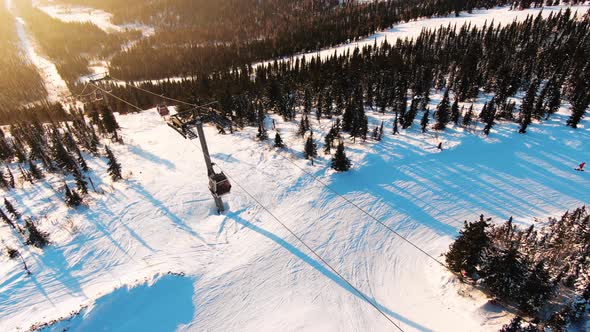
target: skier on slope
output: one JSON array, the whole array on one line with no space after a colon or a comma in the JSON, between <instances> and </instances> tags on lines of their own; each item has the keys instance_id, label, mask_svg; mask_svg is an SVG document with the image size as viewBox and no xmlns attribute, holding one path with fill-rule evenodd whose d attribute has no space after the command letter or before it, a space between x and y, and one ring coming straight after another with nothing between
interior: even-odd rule
<instances>
[{"instance_id":1,"label":"skier on slope","mask_svg":"<svg viewBox=\"0 0 590 332\"><path fill-rule=\"evenodd\" d=\"M582 162L576 170L579 171L584 171L584 168L586 163L584 162Z\"/></svg>"}]
</instances>

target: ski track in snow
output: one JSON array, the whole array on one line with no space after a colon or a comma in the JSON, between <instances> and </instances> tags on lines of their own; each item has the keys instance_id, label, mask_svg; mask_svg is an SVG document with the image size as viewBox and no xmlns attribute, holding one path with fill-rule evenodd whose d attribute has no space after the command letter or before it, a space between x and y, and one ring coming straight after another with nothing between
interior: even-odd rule
<instances>
[{"instance_id":1,"label":"ski track in snow","mask_svg":"<svg viewBox=\"0 0 590 332\"><path fill-rule=\"evenodd\" d=\"M33 37L26 30L26 22L20 17L16 17L16 23L17 33L25 56L28 57L32 64L36 66L43 79L45 88L48 94L47 97L48 101L55 103L63 100L70 95L69 88L58 72L56 66L48 57L42 55L38 52L39 46L34 44ZM10 11L12 8L12 0L6 0L5 4Z\"/></svg>"},{"instance_id":2,"label":"ski track in snow","mask_svg":"<svg viewBox=\"0 0 590 332\"><path fill-rule=\"evenodd\" d=\"M61 179L51 176L42 184L9 193L25 215L49 215L40 226L51 233L52 246L42 252L27 247L23 253L34 274L26 277L19 262L0 257L0 330L9 331L66 316L98 299L99 308L113 296L118 299L122 292L113 289L150 282L169 271L186 273L193 283L191 323L175 325L182 331L258 331L263 330L390 331L392 326L248 198L236 185L225 199L229 212L218 217L207 187L206 170L197 142L186 141L165 125L154 110L118 117L125 145L112 145L128 179L120 184L107 182L105 160L88 158L92 179L106 194L91 194L86 206L72 211L61 202ZM487 138L460 128L449 128L446 132L421 134L416 126L398 136L391 137L392 116L369 112L372 127L384 119L387 131L383 142L347 143L347 152L355 167L348 173L336 174L329 170L329 159L321 153L314 166L301 159L303 141L296 134L298 120L286 124L276 116L278 128L289 149L281 152L434 256L444 253L464 220L474 220L483 212L499 223L514 215L515 222L526 226L536 217L544 218L590 202L588 173L571 171L582 160L590 160L590 121L586 119L576 131L563 125L569 111L564 107L551 121L532 125L526 135L517 134L517 124L499 122ZM390 233L278 156L276 151L253 140L257 129L249 127L232 136L219 136L214 128L206 127L212 159L253 194L406 331L495 331L512 317L489 303L481 294L466 292L449 273L405 242ZM66 327L81 331L84 323L97 323L90 310L92 320L85 315L54 327L56 331ZM0 225L0 237L15 247L18 239L6 225ZM313 125L317 141L330 126L327 119ZM116 313L127 303L117 299L106 312ZM78 227L76 232L63 226L67 217ZM192 292L182 283L171 288L179 292ZM441 96L435 93L431 101L431 109L439 103ZM444 141L444 152L435 150L439 141ZM175 304L183 311L187 309L184 301ZM147 290L138 286L139 295ZM475 106L482 108L483 98Z\"/></svg>"}]
</instances>

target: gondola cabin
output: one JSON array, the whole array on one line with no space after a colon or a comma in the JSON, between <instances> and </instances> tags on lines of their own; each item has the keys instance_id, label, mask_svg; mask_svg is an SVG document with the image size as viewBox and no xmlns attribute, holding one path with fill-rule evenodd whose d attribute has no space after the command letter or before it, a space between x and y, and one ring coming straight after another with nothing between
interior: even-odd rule
<instances>
[{"instance_id":1,"label":"gondola cabin","mask_svg":"<svg viewBox=\"0 0 590 332\"><path fill-rule=\"evenodd\" d=\"M170 112L167 106L163 104L159 104L157 107L157 110L160 116L166 116L170 114Z\"/></svg>"},{"instance_id":2,"label":"gondola cabin","mask_svg":"<svg viewBox=\"0 0 590 332\"><path fill-rule=\"evenodd\" d=\"M222 172L218 173L214 173L209 176L209 189L211 190L212 194L218 197L230 193L231 189L231 184L228 179L226 175Z\"/></svg>"}]
</instances>

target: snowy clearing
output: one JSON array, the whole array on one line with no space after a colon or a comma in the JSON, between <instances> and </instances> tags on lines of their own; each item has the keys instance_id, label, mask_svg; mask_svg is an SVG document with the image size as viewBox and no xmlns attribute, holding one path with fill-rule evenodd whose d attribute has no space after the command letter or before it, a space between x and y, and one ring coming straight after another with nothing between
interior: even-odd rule
<instances>
[{"instance_id":1,"label":"snowy clearing","mask_svg":"<svg viewBox=\"0 0 590 332\"><path fill-rule=\"evenodd\" d=\"M206 185L206 171L197 142L187 141L166 126L154 110L119 117L125 145L112 145L129 178L125 182L112 184L99 181L106 176L104 161L94 161L90 166L105 195L92 194L87 207L69 211L61 201L59 180L49 178L45 186L16 190L17 204L26 214L49 216L40 226L51 233L54 244L43 252L30 250L24 254L34 273L31 278L25 275L18 261L8 261L0 266L0 330L10 330L65 317L98 300L99 316L89 309L70 323L76 331L85 326L103 326L117 317L125 291L112 291L127 285L137 285L167 272L184 273L193 281L192 304L194 308L190 321L160 315L162 324L177 323L181 330L197 331L312 330L390 331L392 326L257 206L236 184L244 186L404 329L404 331L495 331L511 317L476 293L467 293L457 281L440 266L336 196L278 155L276 151L253 140L256 130L250 127L232 136L219 136L214 128L205 127L214 161L235 179L233 192L225 199L229 212L218 216ZM465 219L473 220L482 212L500 222L512 215L518 223L527 223L590 202L590 177L571 168L581 159L590 159L588 120L576 131L563 125L567 111L563 110L550 121L532 126L527 135L516 134L517 124L499 123L488 138L454 127L441 134L421 134L416 126L396 137L390 136L392 116L369 112L372 124L386 120L386 136L382 142L347 143L347 152L355 167L349 172L335 175L322 153L313 167L300 157L304 141L296 135L297 122L285 123L276 117L277 126L290 149L282 153L437 258L446 249ZM138 291L146 301L159 301L158 291L140 286ZM316 140L330 127L328 119L314 124ZM67 217L77 226L75 232L62 226ZM153 314L140 308L132 314L136 317ZM171 285L185 297L185 284ZM437 142L445 141L445 151L437 152ZM433 95L431 106L440 102L440 95ZM2 225L0 232L6 239L9 229ZM183 300L178 310L187 310Z\"/></svg>"},{"instance_id":2,"label":"snowy clearing","mask_svg":"<svg viewBox=\"0 0 590 332\"><path fill-rule=\"evenodd\" d=\"M145 38L151 36L155 33L155 28L140 24L136 24L116 25L111 22L112 14L102 10L88 7L57 4L44 4L37 4L37 7L52 17L65 22L87 22L95 25L107 33L120 32L127 30L140 30Z\"/></svg>"}]
</instances>

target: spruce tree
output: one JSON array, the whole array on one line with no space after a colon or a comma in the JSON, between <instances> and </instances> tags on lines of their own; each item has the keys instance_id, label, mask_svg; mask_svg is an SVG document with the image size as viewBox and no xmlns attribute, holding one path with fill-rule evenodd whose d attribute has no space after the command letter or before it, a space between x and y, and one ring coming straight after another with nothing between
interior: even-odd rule
<instances>
[{"instance_id":1,"label":"spruce tree","mask_svg":"<svg viewBox=\"0 0 590 332\"><path fill-rule=\"evenodd\" d=\"M483 130L483 131L486 136L489 135L491 129L495 123L494 121L495 119L496 110L494 109L489 109L487 114L486 115L484 120L485 126Z\"/></svg>"},{"instance_id":2,"label":"spruce tree","mask_svg":"<svg viewBox=\"0 0 590 332\"><path fill-rule=\"evenodd\" d=\"M317 157L317 146L313 139L313 134L310 134L307 139L304 148L304 155L306 159L312 159Z\"/></svg>"},{"instance_id":3,"label":"spruce tree","mask_svg":"<svg viewBox=\"0 0 590 332\"><path fill-rule=\"evenodd\" d=\"M14 223L12 221L4 212L0 207L0 219L3 221L8 225L14 229L16 229L16 227Z\"/></svg>"},{"instance_id":4,"label":"spruce tree","mask_svg":"<svg viewBox=\"0 0 590 332\"><path fill-rule=\"evenodd\" d=\"M450 119L450 107L449 94L449 90L447 89L444 94L442 99L437 108L436 114L436 118L437 122L435 125L435 130L444 130Z\"/></svg>"},{"instance_id":5,"label":"spruce tree","mask_svg":"<svg viewBox=\"0 0 590 332\"><path fill-rule=\"evenodd\" d=\"M8 198L4 198L4 204L9 214L15 219L20 219L21 215L12 204L6 199Z\"/></svg>"},{"instance_id":6,"label":"spruce tree","mask_svg":"<svg viewBox=\"0 0 590 332\"><path fill-rule=\"evenodd\" d=\"M521 310L527 313L532 314L541 308L550 297L553 291L553 285L548 272L545 267L544 261L542 260L536 264L534 268L527 277L522 287L521 298L519 303Z\"/></svg>"},{"instance_id":7,"label":"spruce tree","mask_svg":"<svg viewBox=\"0 0 590 332\"><path fill-rule=\"evenodd\" d=\"M81 198L76 191L70 189L68 185L64 183L65 195L64 200L67 206L72 207L77 207L81 204L82 200Z\"/></svg>"},{"instance_id":8,"label":"spruce tree","mask_svg":"<svg viewBox=\"0 0 590 332\"><path fill-rule=\"evenodd\" d=\"M522 284L526 276L526 267L522 261L520 254L517 249L513 247L506 250L500 250L489 258L481 272L484 281L484 285L498 298L504 301L520 301L522 298Z\"/></svg>"},{"instance_id":9,"label":"spruce tree","mask_svg":"<svg viewBox=\"0 0 590 332\"><path fill-rule=\"evenodd\" d=\"M532 121L534 103L536 94L538 87L538 83L536 78L530 85L522 101L521 108L520 124L519 133L526 134L526 130Z\"/></svg>"},{"instance_id":10,"label":"spruce tree","mask_svg":"<svg viewBox=\"0 0 590 332\"><path fill-rule=\"evenodd\" d=\"M458 101L456 98L451 107L451 121L456 125L458 125L461 112L460 109L459 111Z\"/></svg>"},{"instance_id":11,"label":"spruce tree","mask_svg":"<svg viewBox=\"0 0 590 332\"><path fill-rule=\"evenodd\" d=\"M87 172L89 171L89 168L80 150L78 148L77 150L77 160L78 164L82 170L82 171Z\"/></svg>"},{"instance_id":12,"label":"spruce tree","mask_svg":"<svg viewBox=\"0 0 590 332\"><path fill-rule=\"evenodd\" d=\"M35 179L39 180L43 178L44 177L42 172L41 171L35 164L32 160L29 160L29 169L31 176Z\"/></svg>"},{"instance_id":13,"label":"spruce tree","mask_svg":"<svg viewBox=\"0 0 590 332\"><path fill-rule=\"evenodd\" d=\"M107 133L116 135L116 130L120 128L118 123L113 113L109 108L105 106L101 110L101 116L102 124Z\"/></svg>"},{"instance_id":14,"label":"spruce tree","mask_svg":"<svg viewBox=\"0 0 590 332\"><path fill-rule=\"evenodd\" d=\"M403 118L403 123L402 128L405 129L410 128L413 123L417 114L419 100L414 98L410 104L410 108Z\"/></svg>"},{"instance_id":15,"label":"spruce tree","mask_svg":"<svg viewBox=\"0 0 590 332\"><path fill-rule=\"evenodd\" d=\"M3 172L1 168L0 170L0 188L4 188L9 190L11 188L8 182L5 177L4 173Z\"/></svg>"},{"instance_id":16,"label":"spruce tree","mask_svg":"<svg viewBox=\"0 0 590 332\"><path fill-rule=\"evenodd\" d=\"M473 104L472 104L465 115L464 116L462 121L462 125L465 127L469 127L471 124L473 120Z\"/></svg>"},{"instance_id":17,"label":"spruce tree","mask_svg":"<svg viewBox=\"0 0 590 332\"><path fill-rule=\"evenodd\" d=\"M307 118L307 115L303 114L301 118L297 134L301 136L303 138L309 129L309 122Z\"/></svg>"},{"instance_id":18,"label":"spruce tree","mask_svg":"<svg viewBox=\"0 0 590 332\"><path fill-rule=\"evenodd\" d=\"M121 165L118 162L115 156L110 149L106 145L105 150L107 155L108 161L108 167L107 171L111 177L112 180L115 181L122 179L121 169Z\"/></svg>"},{"instance_id":19,"label":"spruce tree","mask_svg":"<svg viewBox=\"0 0 590 332\"><path fill-rule=\"evenodd\" d=\"M336 130L334 126L333 126L326 135L324 139L324 153L326 154L330 154L333 142L333 141L336 137Z\"/></svg>"},{"instance_id":20,"label":"spruce tree","mask_svg":"<svg viewBox=\"0 0 590 332\"><path fill-rule=\"evenodd\" d=\"M343 172L349 170L351 166L351 163L349 159L348 159L344 150L344 146L343 142L339 142L334 156L331 161L331 167L335 170L339 172Z\"/></svg>"},{"instance_id":21,"label":"spruce tree","mask_svg":"<svg viewBox=\"0 0 590 332\"><path fill-rule=\"evenodd\" d=\"M458 273L463 271L469 276L474 275L478 270L484 259L484 255L491 243L487 230L489 224L482 214L478 222L464 222L464 227L460 232L456 240L451 244L449 252L445 256L447 266L453 271Z\"/></svg>"},{"instance_id":22,"label":"spruce tree","mask_svg":"<svg viewBox=\"0 0 590 332\"><path fill-rule=\"evenodd\" d=\"M39 230L31 219L27 219L25 222L25 228L27 232L27 236L26 245L32 245L38 248L42 249L49 244L48 233Z\"/></svg>"},{"instance_id":23,"label":"spruce tree","mask_svg":"<svg viewBox=\"0 0 590 332\"><path fill-rule=\"evenodd\" d=\"M584 116L588 107L590 103L590 92L587 95L579 99L572 102L572 114L567 121L567 125L573 128L577 128L577 126Z\"/></svg>"},{"instance_id":24,"label":"spruce tree","mask_svg":"<svg viewBox=\"0 0 590 332\"><path fill-rule=\"evenodd\" d=\"M550 116L554 114L558 111L561 104L561 89L556 84L552 84L549 93L547 107L546 119L547 121L550 117Z\"/></svg>"},{"instance_id":25,"label":"spruce tree","mask_svg":"<svg viewBox=\"0 0 590 332\"><path fill-rule=\"evenodd\" d=\"M278 131L277 131L275 135L275 142L274 147L281 149L285 147L285 146L281 137Z\"/></svg>"},{"instance_id":26,"label":"spruce tree","mask_svg":"<svg viewBox=\"0 0 590 332\"><path fill-rule=\"evenodd\" d=\"M14 189L15 187L15 179L9 167L6 167L7 172L8 176L8 183L9 187Z\"/></svg>"},{"instance_id":27,"label":"spruce tree","mask_svg":"<svg viewBox=\"0 0 590 332\"><path fill-rule=\"evenodd\" d=\"M426 109L421 120L421 127L422 133L425 133L427 129L427 127L429 123L430 110L428 109Z\"/></svg>"},{"instance_id":28,"label":"spruce tree","mask_svg":"<svg viewBox=\"0 0 590 332\"><path fill-rule=\"evenodd\" d=\"M74 172L74 174L76 182L77 190L84 195L88 193L88 189L87 186L88 184L84 178L83 174L79 171Z\"/></svg>"}]
</instances>

